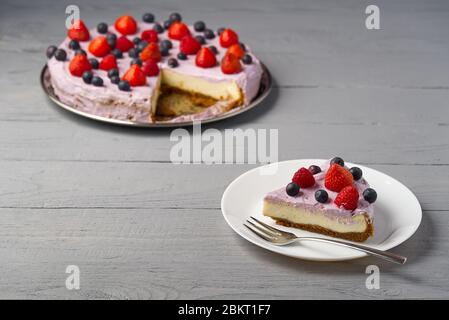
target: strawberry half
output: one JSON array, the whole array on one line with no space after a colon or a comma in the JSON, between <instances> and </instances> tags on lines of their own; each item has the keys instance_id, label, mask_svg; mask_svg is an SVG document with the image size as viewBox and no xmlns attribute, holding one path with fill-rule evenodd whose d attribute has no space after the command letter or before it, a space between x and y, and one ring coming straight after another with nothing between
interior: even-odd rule
<instances>
[{"instance_id":1,"label":"strawberry half","mask_svg":"<svg viewBox=\"0 0 449 320\"><path fill-rule=\"evenodd\" d=\"M159 62L161 59L161 55L158 44L156 43L149 43L142 51L139 56L142 61L152 60L156 62Z\"/></svg>"},{"instance_id":2,"label":"strawberry half","mask_svg":"<svg viewBox=\"0 0 449 320\"><path fill-rule=\"evenodd\" d=\"M169 38L177 40L180 40L184 38L185 36L190 35L190 32L186 24L185 24L181 22L177 21L173 23L172 24L169 28L168 33Z\"/></svg>"},{"instance_id":3,"label":"strawberry half","mask_svg":"<svg viewBox=\"0 0 449 320\"><path fill-rule=\"evenodd\" d=\"M70 73L74 76L81 77L84 72L89 71L93 68L92 67L87 57L83 54L77 54L71 61L69 65L69 69Z\"/></svg>"},{"instance_id":4,"label":"strawberry half","mask_svg":"<svg viewBox=\"0 0 449 320\"><path fill-rule=\"evenodd\" d=\"M239 43L236 43L232 45L227 49L226 54L232 54L238 58L239 59L241 59L245 54L245 52Z\"/></svg>"},{"instance_id":5,"label":"strawberry half","mask_svg":"<svg viewBox=\"0 0 449 320\"><path fill-rule=\"evenodd\" d=\"M124 35L128 35L135 34L137 30L137 24L133 17L129 16L121 16L116 20L115 25L116 30L120 32L120 33Z\"/></svg>"},{"instance_id":6,"label":"strawberry half","mask_svg":"<svg viewBox=\"0 0 449 320\"><path fill-rule=\"evenodd\" d=\"M227 48L234 44L239 43L239 38L236 32L231 29L227 28L220 34L220 39L219 37L220 43L220 44L222 47Z\"/></svg>"},{"instance_id":7,"label":"strawberry half","mask_svg":"<svg viewBox=\"0 0 449 320\"><path fill-rule=\"evenodd\" d=\"M81 20L75 20L74 22L69 29L67 34L70 39L80 41L86 41L90 39L90 35L88 30L83 21Z\"/></svg>"},{"instance_id":8,"label":"strawberry half","mask_svg":"<svg viewBox=\"0 0 449 320\"><path fill-rule=\"evenodd\" d=\"M116 41L116 45L114 46L122 52L126 52L130 49L134 47L134 43L131 41L125 36L120 36Z\"/></svg>"},{"instance_id":9,"label":"strawberry half","mask_svg":"<svg viewBox=\"0 0 449 320\"><path fill-rule=\"evenodd\" d=\"M141 39L150 43L153 42L157 43L158 41L158 33L154 30L146 30L141 33Z\"/></svg>"},{"instance_id":10,"label":"strawberry half","mask_svg":"<svg viewBox=\"0 0 449 320\"><path fill-rule=\"evenodd\" d=\"M185 54L188 55L193 55L197 53L201 48L201 44L196 39L189 35L182 38L180 45L180 51Z\"/></svg>"},{"instance_id":11,"label":"strawberry half","mask_svg":"<svg viewBox=\"0 0 449 320\"><path fill-rule=\"evenodd\" d=\"M156 62L155 61L150 59L144 65L142 69L142 70L147 77L157 76L158 75L160 71L158 66Z\"/></svg>"},{"instance_id":12,"label":"strawberry half","mask_svg":"<svg viewBox=\"0 0 449 320\"><path fill-rule=\"evenodd\" d=\"M231 54L226 54L223 58L221 62L221 69L223 73L228 74L232 74L239 73L242 69L240 61L235 55Z\"/></svg>"},{"instance_id":13,"label":"strawberry half","mask_svg":"<svg viewBox=\"0 0 449 320\"><path fill-rule=\"evenodd\" d=\"M302 188L312 187L315 183L315 180L313 176L309 170L303 167L302 167L295 173L292 179L292 182L296 183L298 185Z\"/></svg>"},{"instance_id":14,"label":"strawberry half","mask_svg":"<svg viewBox=\"0 0 449 320\"><path fill-rule=\"evenodd\" d=\"M216 66L217 62L215 55L212 51L212 50L207 47L202 47L198 52L196 56L195 62L197 66L204 68L211 68Z\"/></svg>"},{"instance_id":15,"label":"strawberry half","mask_svg":"<svg viewBox=\"0 0 449 320\"><path fill-rule=\"evenodd\" d=\"M332 164L326 174L325 179L325 187L331 191L340 192L344 188L353 184L353 177L351 173L345 168L337 164Z\"/></svg>"},{"instance_id":16,"label":"strawberry half","mask_svg":"<svg viewBox=\"0 0 449 320\"><path fill-rule=\"evenodd\" d=\"M107 55L110 51L111 49L105 36L98 36L89 43L88 50L92 54L97 57L103 57Z\"/></svg>"},{"instance_id":17,"label":"strawberry half","mask_svg":"<svg viewBox=\"0 0 449 320\"><path fill-rule=\"evenodd\" d=\"M102 59L99 65L99 69L107 71L114 68L117 68L117 64L116 57L112 54L110 54L108 55Z\"/></svg>"},{"instance_id":18,"label":"strawberry half","mask_svg":"<svg viewBox=\"0 0 449 320\"><path fill-rule=\"evenodd\" d=\"M146 76L138 64L134 64L127 70L122 78L122 80L127 80L131 86L142 86L146 84Z\"/></svg>"},{"instance_id":19,"label":"strawberry half","mask_svg":"<svg viewBox=\"0 0 449 320\"><path fill-rule=\"evenodd\" d=\"M347 186L340 191L334 201L334 202L339 208L343 207L347 210L351 210L351 211L356 209L358 205L359 194L357 189L353 186Z\"/></svg>"}]
</instances>

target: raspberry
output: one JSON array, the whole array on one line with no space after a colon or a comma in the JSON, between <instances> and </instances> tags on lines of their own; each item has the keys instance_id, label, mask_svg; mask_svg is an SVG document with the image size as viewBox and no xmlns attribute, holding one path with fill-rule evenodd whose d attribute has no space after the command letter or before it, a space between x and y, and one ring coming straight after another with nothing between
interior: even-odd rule
<instances>
[{"instance_id":1,"label":"raspberry","mask_svg":"<svg viewBox=\"0 0 449 320\"><path fill-rule=\"evenodd\" d=\"M351 210L351 211L356 209L358 205L359 194L357 190L354 186L347 186L340 191L334 201L335 204L340 208L342 207L347 210Z\"/></svg>"},{"instance_id":2,"label":"raspberry","mask_svg":"<svg viewBox=\"0 0 449 320\"><path fill-rule=\"evenodd\" d=\"M293 183L294 182L302 188L305 188L313 186L315 184L315 180L313 176L309 170L303 167L302 167L295 173L292 179Z\"/></svg>"},{"instance_id":3,"label":"raspberry","mask_svg":"<svg viewBox=\"0 0 449 320\"><path fill-rule=\"evenodd\" d=\"M334 163L330 167L326 174L325 179L325 187L331 191L340 192L344 187L352 185L353 181L353 177L351 173L347 169L343 167L338 164Z\"/></svg>"},{"instance_id":4,"label":"raspberry","mask_svg":"<svg viewBox=\"0 0 449 320\"><path fill-rule=\"evenodd\" d=\"M190 36L186 36L181 40L180 47L180 51L185 54L188 55L193 55L197 53L200 49L201 48L201 44L194 38Z\"/></svg>"}]
</instances>

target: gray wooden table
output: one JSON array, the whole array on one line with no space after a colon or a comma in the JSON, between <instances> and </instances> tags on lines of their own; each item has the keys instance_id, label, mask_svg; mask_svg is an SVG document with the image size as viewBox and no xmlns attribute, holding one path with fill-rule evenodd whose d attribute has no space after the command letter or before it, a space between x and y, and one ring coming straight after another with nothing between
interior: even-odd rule
<instances>
[{"instance_id":1,"label":"gray wooden table","mask_svg":"<svg viewBox=\"0 0 449 320\"><path fill-rule=\"evenodd\" d=\"M279 128L279 160L299 158L327 158L338 154L346 159L378 169L405 183L418 197L424 210L422 225L413 238L394 250L409 257L407 265L397 266L369 258L339 263L317 263L297 260L270 253L243 240L226 225L220 210L221 195L230 181L255 165L173 165L169 158L169 130L136 130L99 124L64 112L48 101L39 87L38 76L45 61L44 52L49 44L58 43L64 36L65 6L75 1L31 1L1 0L0 8L0 298L141 298L145 299L266 298L449 298L449 105L449 4L446 0L412 1L295 1L188 1L76 1L89 27L101 20L110 22L125 11L139 17L145 10L165 18L171 11L180 11L188 22L203 19L217 27L232 25L270 68L275 79L274 92L262 106L235 119L211 125L205 128ZM365 29L365 7L376 3L381 9L381 30L374 31ZM69 291L65 288L66 265L78 265L81 271L81 289ZM381 272L380 290L367 290L365 268L371 264L379 265Z\"/></svg>"}]
</instances>

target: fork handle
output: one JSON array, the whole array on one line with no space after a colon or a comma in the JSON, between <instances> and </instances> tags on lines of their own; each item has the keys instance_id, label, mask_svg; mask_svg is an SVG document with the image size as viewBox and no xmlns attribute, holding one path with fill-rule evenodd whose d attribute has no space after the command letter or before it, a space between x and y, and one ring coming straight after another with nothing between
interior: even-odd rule
<instances>
[{"instance_id":1,"label":"fork handle","mask_svg":"<svg viewBox=\"0 0 449 320\"><path fill-rule=\"evenodd\" d=\"M403 264L406 262L407 258L403 256L392 253L385 251L380 250L366 246L347 242L343 241L312 237L298 237L298 240L308 240L321 242L334 244L364 252L373 256L375 256L391 262L399 264Z\"/></svg>"}]
</instances>

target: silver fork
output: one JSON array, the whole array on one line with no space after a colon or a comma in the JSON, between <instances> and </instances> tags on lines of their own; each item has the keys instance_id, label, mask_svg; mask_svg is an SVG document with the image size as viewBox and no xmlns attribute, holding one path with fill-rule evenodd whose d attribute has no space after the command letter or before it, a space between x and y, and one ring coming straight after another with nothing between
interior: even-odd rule
<instances>
[{"instance_id":1,"label":"silver fork","mask_svg":"<svg viewBox=\"0 0 449 320\"><path fill-rule=\"evenodd\" d=\"M326 239L327 238L309 237L299 237L292 233L283 231L273 227L251 216L250 218L255 222L248 220L245 221L249 224L244 224L248 229L261 238L275 245L279 245L280 246L290 244L298 240L308 240L334 244L354 249L391 262L399 264L404 264L408 258L392 253L372 248L362 245L351 243L345 241Z\"/></svg>"}]
</instances>

